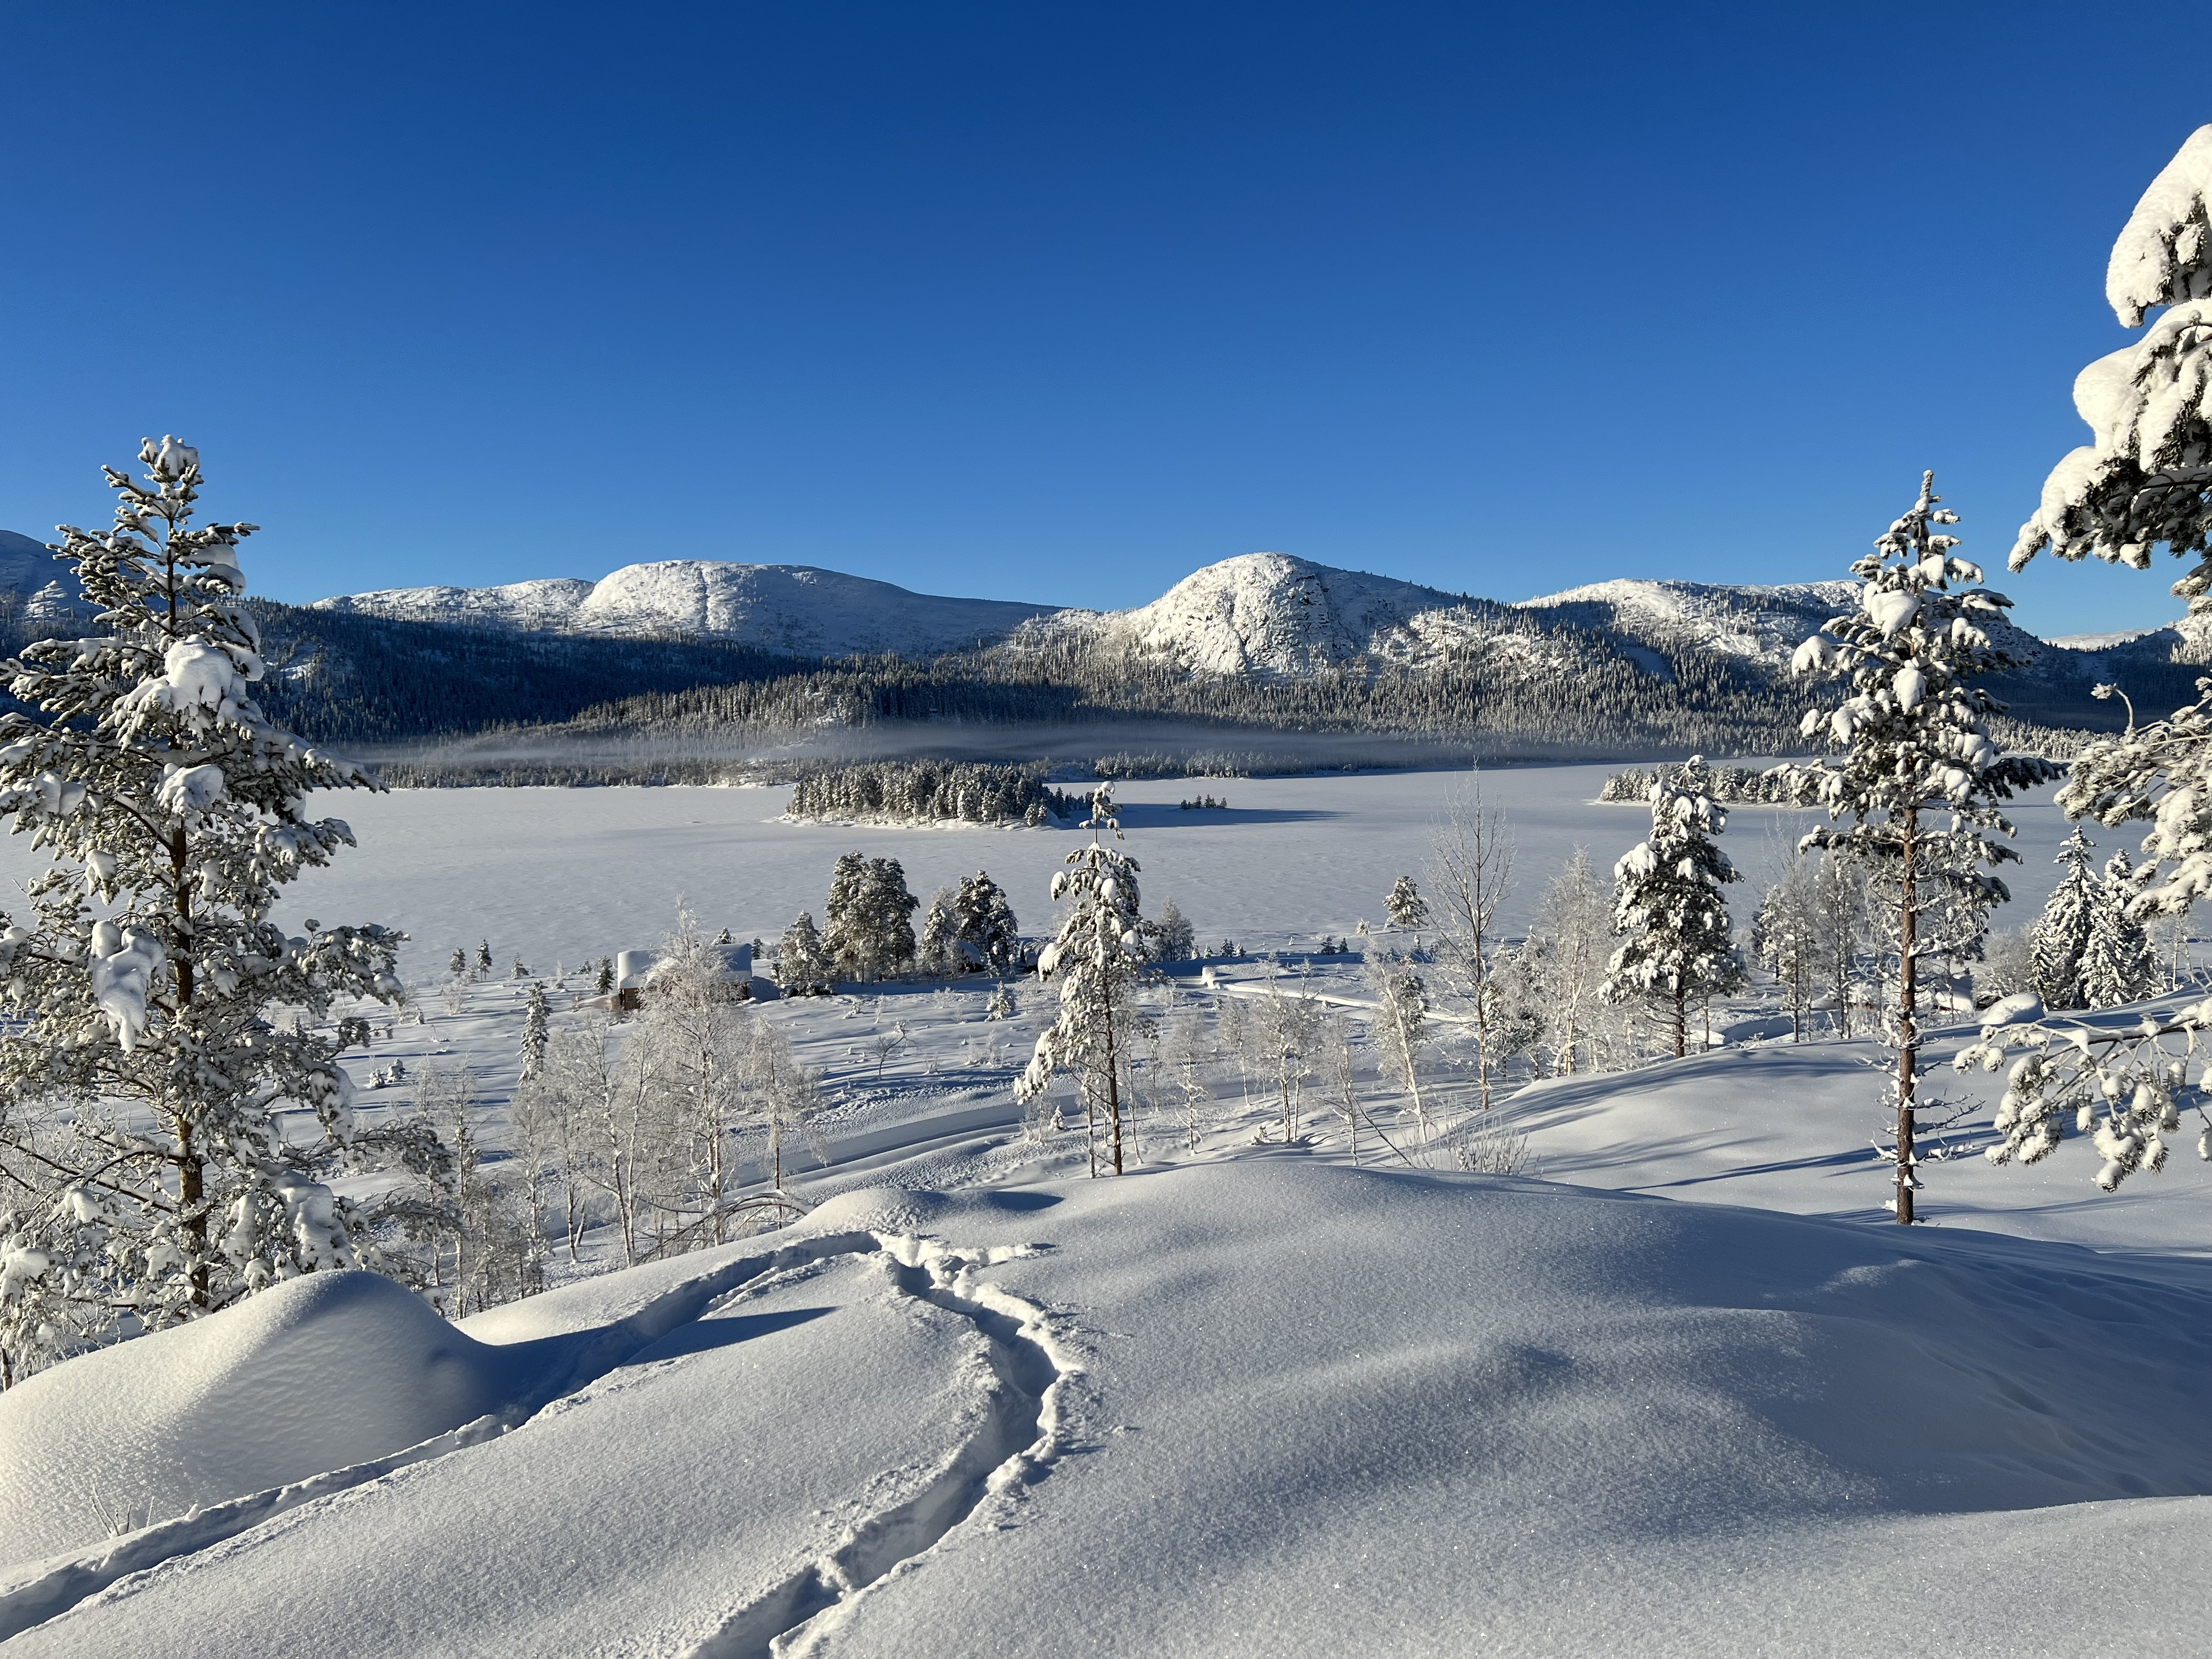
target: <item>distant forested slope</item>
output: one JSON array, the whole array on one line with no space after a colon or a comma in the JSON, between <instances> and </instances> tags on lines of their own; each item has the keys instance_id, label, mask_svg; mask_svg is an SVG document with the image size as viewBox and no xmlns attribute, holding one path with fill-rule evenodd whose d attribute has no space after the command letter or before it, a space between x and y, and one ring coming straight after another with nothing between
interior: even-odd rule
<instances>
[{"instance_id":1,"label":"distant forested slope","mask_svg":"<svg viewBox=\"0 0 2212 1659\"><path fill-rule=\"evenodd\" d=\"M270 715L315 741L370 745L410 743L499 727L567 721L588 708L641 692L665 693L787 674L811 664L742 645L525 633L329 612L253 599L248 603L260 622L270 674L258 693Z\"/></svg>"}]
</instances>

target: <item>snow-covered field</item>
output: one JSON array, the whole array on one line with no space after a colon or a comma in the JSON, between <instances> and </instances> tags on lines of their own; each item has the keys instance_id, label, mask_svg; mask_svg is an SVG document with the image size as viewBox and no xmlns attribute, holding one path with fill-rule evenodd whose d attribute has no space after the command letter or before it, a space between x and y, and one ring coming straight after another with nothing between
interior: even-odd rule
<instances>
[{"instance_id":1,"label":"snow-covered field","mask_svg":"<svg viewBox=\"0 0 2212 1659\"><path fill-rule=\"evenodd\" d=\"M908 829L783 822L787 788L420 789L324 795L318 810L350 823L361 846L290 887L283 924L381 921L413 936L402 969L411 981L438 975L453 947L489 940L502 973L516 953L540 972L656 943L687 902L707 927L774 940L802 908L821 921L831 865L846 850L898 858L917 896L982 867L1004 886L1026 931L1045 929L1049 879L1079 832L1072 830ZM1273 779L1166 780L1117 786L1128 852L1140 861L1148 909L1173 896L1208 945L1229 937L1249 950L1308 944L1382 921L1383 897L1400 872L1421 876L1433 830L1474 781L1465 773L1410 772ZM1508 934L1525 927L1528 906L1577 842L1603 871L1645 834L1650 817L1640 805L1595 802L1610 767L1580 765L1498 769L1480 775L1484 804L1504 810L1518 845L1514 896L1502 915ZM1769 872L1818 814L1751 805L1732 809L1724 844L1747 878L1731 895L1739 921L1747 921ZM2014 812L2024 863L2002 868L2015 902L1997 911L1995 927L2030 921L2057 878L2051 857L2067 830L2045 789ZM21 838L0 839L0 890L15 890L41 865ZM1177 801L1209 793L1231 803L1227 811L1180 811Z\"/></svg>"},{"instance_id":2,"label":"snow-covered field","mask_svg":"<svg viewBox=\"0 0 2212 1659\"><path fill-rule=\"evenodd\" d=\"M827 1166L799 1158L805 1223L717 1249L586 1278L447 1327L382 1280L314 1275L210 1322L66 1363L0 1398L1 1628L25 1654L257 1653L1142 1654L2060 1654L2196 1650L2211 1609L2194 1558L2212 1506L2212 1445L2200 1400L2212 1352L2212 1173L2191 1158L2101 1196L2081 1147L2027 1172L1963 1157L1929 1173L1924 1227L1905 1234L1882 1216L1875 1051L1858 1043L1796 1043L1756 998L1721 1012L1716 1052L1636 1072L1539 1082L1497 1109L1532 1158L1525 1178L1409 1166L1364 1131L1359 1168L1319 1085L1309 1085L1310 1145L1255 1144L1273 1103L1218 1067L1194 1148L1179 1106L1145 1102L1133 1175L1085 1180L1082 1135L1025 1125L1010 1085L1047 1005L1033 987L1011 1023L983 1019L987 988L970 981L764 1006L828 1085ZM1040 933L1048 879L1074 833L787 825L780 791L430 791L343 801L363 847L296 888L299 914L407 927L422 1013L350 1066L467 1064L494 1146L514 1085L523 989L495 978L453 1011L426 988L453 946L482 939L542 971L654 941L684 897L708 926L774 938L849 848L900 857L917 893L985 866ZM1278 970L1355 1018L1367 994L1354 963L1304 948L1379 914L1464 777L1414 775L1129 785L1127 849L1143 861L1147 909L1172 895L1206 939L1293 951ZM1644 833L1639 809L1593 804L1602 767L1486 773L1521 847L1508 933L1576 842L1604 866ZM1799 814L1742 808L1730 818L1741 920ZM2061 824L2038 804L2023 810L2015 927L2050 889ZM1152 994L1201 1012L1265 988L1271 964L1246 961ZM1980 1144L2000 1078L1942 1073L1962 1152ZM1370 1070L1358 1085L1394 1139L1412 1143ZM1201 788L1231 799L1228 814L1178 811Z\"/></svg>"}]
</instances>

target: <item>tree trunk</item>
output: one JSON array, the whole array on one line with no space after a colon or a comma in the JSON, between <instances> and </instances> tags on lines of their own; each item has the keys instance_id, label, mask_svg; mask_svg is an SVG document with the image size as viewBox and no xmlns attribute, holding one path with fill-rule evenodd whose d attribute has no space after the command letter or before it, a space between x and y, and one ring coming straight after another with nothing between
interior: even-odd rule
<instances>
[{"instance_id":1,"label":"tree trunk","mask_svg":"<svg viewBox=\"0 0 2212 1659\"><path fill-rule=\"evenodd\" d=\"M1913 1205L1914 1119L1917 1052L1916 965L1917 885L1914 876L1917 854L1917 811L1907 808L1905 813L1899 918L1898 1105L1896 1183L1896 1218L1899 1224L1910 1225L1914 1222Z\"/></svg>"},{"instance_id":2,"label":"tree trunk","mask_svg":"<svg viewBox=\"0 0 2212 1659\"><path fill-rule=\"evenodd\" d=\"M1674 1056L1678 1059L1685 1057L1686 1050L1686 991L1678 984L1673 994L1672 1033L1674 1042Z\"/></svg>"},{"instance_id":3,"label":"tree trunk","mask_svg":"<svg viewBox=\"0 0 2212 1659\"><path fill-rule=\"evenodd\" d=\"M1104 1021L1106 1043L1109 1129L1113 1172L1118 1176L1123 1173L1123 1158L1118 1084L1119 1062L1109 997Z\"/></svg>"}]
</instances>

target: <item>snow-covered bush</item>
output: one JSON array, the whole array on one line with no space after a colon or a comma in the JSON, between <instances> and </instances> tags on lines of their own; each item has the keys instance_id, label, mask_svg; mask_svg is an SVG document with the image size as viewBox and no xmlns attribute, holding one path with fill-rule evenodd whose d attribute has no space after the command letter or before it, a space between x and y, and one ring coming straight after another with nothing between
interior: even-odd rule
<instances>
[{"instance_id":1,"label":"snow-covered bush","mask_svg":"<svg viewBox=\"0 0 2212 1659\"><path fill-rule=\"evenodd\" d=\"M326 1182L337 1170L395 1157L434 1174L446 1156L428 1134L357 1127L333 1042L314 1031L339 997L398 1001L398 934L380 927L320 927L289 938L269 919L283 886L354 841L343 822L301 815L312 791L376 786L360 767L317 751L264 717L252 690L264 672L237 552L252 525L191 525L203 477L196 451L170 437L143 447L143 482L106 468L118 498L113 530L100 535L64 526L62 550L100 614L94 635L31 645L3 668L20 710L0 716L0 813L50 856L22 918L0 917L0 1362L18 1376L82 1345L210 1312L278 1280L319 1268L375 1264L376 1209L337 1197ZM286 1133L277 1114L301 1109L313 1137ZM307 1016L271 1020L279 1006Z\"/></svg>"}]
</instances>

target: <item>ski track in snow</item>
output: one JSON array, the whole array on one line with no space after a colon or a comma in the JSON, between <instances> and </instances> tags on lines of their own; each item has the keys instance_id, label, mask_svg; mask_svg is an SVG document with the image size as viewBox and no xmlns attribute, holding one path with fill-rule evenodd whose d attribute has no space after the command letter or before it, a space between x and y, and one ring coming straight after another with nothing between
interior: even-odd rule
<instances>
[{"instance_id":1,"label":"ski track in snow","mask_svg":"<svg viewBox=\"0 0 2212 1659\"><path fill-rule=\"evenodd\" d=\"M5 1642L100 1595L126 1596L150 1583L164 1567L226 1544L258 1527L409 1468L499 1438L584 1391L671 1334L781 1277L842 1258L880 1261L900 1293L966 1321L983 1337L995 1383L987 1393L985 1420L920 1492L851 1528L836 1549L734 1613L687 1651L705 1659L804 1653L854 1600L932 1547L988 1498L1009 1496L1042 1479L1062 1450L1061 1390L1082 1369L1052 1332L1047 1310L976 1277L979 1270L1027 1252L1010 1246L971 1252L908 1233L834 1232L740 1258L683 1282L609 1326L575 1334L565 1362L556 1361L546 1382L507 1408L386 1457L211 1505L122 1536L93 1553L28 1565L32 1576L0 1587L0 1642Z\"/></svg>"}]
</instances>

